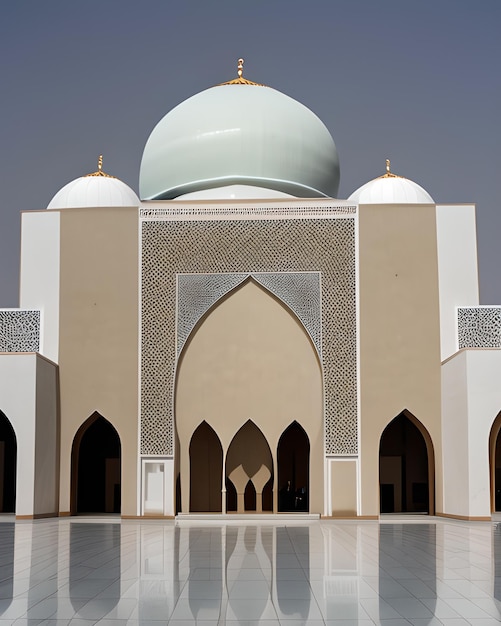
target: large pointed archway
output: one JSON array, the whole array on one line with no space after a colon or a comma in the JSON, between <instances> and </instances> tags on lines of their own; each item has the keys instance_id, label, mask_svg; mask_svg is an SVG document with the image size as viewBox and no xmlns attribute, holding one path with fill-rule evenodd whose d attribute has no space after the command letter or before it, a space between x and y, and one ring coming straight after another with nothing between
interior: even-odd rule
<instances>
[{"instance_id":1,"label":"large pointed archway","mask_svg":"<svg viewBox=\"0 0 501 626\"><path fill-rule=\"evenodd\" d=\"M121 507L121 445L119 435L111 423L96 412L81 425L74 438L72 449L71 514L97 513L120 513Z\"/></svg>"},{"instance_id":2,"label":"large pointed archway","mask_svg":"<svg viewBox=\"0 0 501 626\"><path fill-rule=\"evenodd\" d=\"M0 411L0 513L14 513L16 501L16 477L17 455L17 442L14 430L10 422L4 413Z\"/></svg>"},{"instance_id":3,"label":"large pointed archway","mask_svg":"<svg viewBox=\"0 0 501 626\"><path fill-rule=\"evenodd\" d=\"M222 447L218 436L208 423L204 420L194 432L191 439L189 448L190 462L190 512L222 512L222 477L223 455Z\"/></svg>"},{"instance_id":4,"label":"large pointed archway","mask_svg":"<svg viewBox=\"0 0 501 626\"><path fill-rule=\"evenodd\" d=\"M309 510L309 468L310 446L309 439L305 431L295 420L282 434L279 441L277 450L278 484L279 495L278 500L278 512L294 511L303 512Z\"/></svg>"},{"instance_id":5,"label":"large pointed archway","mask_svg":"<svg viewBox=\"0 0 501 626\"><path fill-rule=\"evenodd\" d=\"M254 511L259 512L267 509L263 507L263 492L266 486L273 477L273 461L271 451L264 435L252 420L248 420L234 436L229 446L226 458L226 480L233 484L237 495L236 512ZM227 511L234 511L234 502L231 497L227 497ZM266 506L266 497L264 501Z\"/></svg>"},{"instance_id":6,"label":"large pointed archway","mask_svg":"<svg viewBox=\"0 0 501 626\"><path fill-rule=\"evenodd\" d=\"M489 457L490 479L491 505L491 512L497 512L501 511L501 439L500 435L501 431L501 411L495 419L490 430L489 443Z\"/></svg>"},{"instance_id":7,"label":"large pointed archway","mask_svg":"<svg viewBox=\"0 0 501 626\"><path fill-rule=\"evenodd\" d=\"M418 419L405 409L388 424L381 435L379 454L380 513L434 513L434 453L431 438L428 432Z\"/></svg>"}]
</instances>

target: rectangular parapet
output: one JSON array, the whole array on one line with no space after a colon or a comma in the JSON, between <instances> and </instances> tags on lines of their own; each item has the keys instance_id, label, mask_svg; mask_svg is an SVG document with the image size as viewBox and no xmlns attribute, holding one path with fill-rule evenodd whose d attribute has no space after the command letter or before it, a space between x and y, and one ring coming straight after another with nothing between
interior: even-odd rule
<instances>
[{"instance_id":1,"label":"rectangular parapet","mask_svg":"<svg viewBox=\"0 0 501 626\"><path fill-rule=\"evenodd\" d=\"M0 352L13 352L18 353L27 352L31 353L40 351L40 329L41 315L40 310L24 309L0 309Z\"/></svg>"},{"instance_id":2,"label":"rectangular parapet","mask_svg":"<svg viewBox=\"0 0 501 626\"><path fill-rule=\"evenodd\" d=\"M478 306L474 307L457 307L457 324L458 348L501 348L501 306Z\"/></svg>"}]
</instances>

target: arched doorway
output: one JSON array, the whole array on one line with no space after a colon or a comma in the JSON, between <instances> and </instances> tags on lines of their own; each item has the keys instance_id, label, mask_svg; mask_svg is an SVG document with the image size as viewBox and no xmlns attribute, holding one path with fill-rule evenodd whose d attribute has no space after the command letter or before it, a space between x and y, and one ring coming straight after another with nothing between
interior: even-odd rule
<instances>
[{"instance_id":1,"label":"arched doorway","mask_svg":"<svg viewBox=\"0 0 501 626\"><path fill-rule=\"evenodd\" d=\"M4 413L0 411L0 512L5 513L14 513L16 500L16 476L17 454L17 444L15 432L10 422Z\"/></svg>"},{"instance_id":2,"label":"arched doorway","mask_svg":"<svg viewBox=\"0 0 501 626\"><path fill-rule=\"evenodd\" d=\"M305 431L295 420L282 434L279 440L277 454L279 495L278 500L278 512L295 511L309 511L309 464L310 448L309 439Z\"/></svg>"},{"instance_id":3,"label":"arched doorway","mask_svg":"<svg viewBox=\"0 0 501 626\"><path fill-rule=\"evenodd\" d=\"M434 513L434 453L430 435L422 424L406 409L390 422L381 435L379 455L380 513Z\"/></svg>"},{"instance_id":4,"label":"arched doorway","mask_svg":"<svg viewBox=\"0 0 501 626\"><path fill-rule=\"evenodd\" d=\"M237 495L236 510L234 506L234 500L231 496L232 490L227 493L227 511L236 511L240 513L247 511L255 511L272 510L264 507L269 506L269 498L263 498L263 493L267 484L273 476L273 461L269 446L262 432L252 421L248 420L234 436L228 449L226 460L226 479L233 484Z\"/></svg>"},{"instance_id":5,"label":"arched doorway","mask_svg":"<svg viewBox=\"0 0 501 626\"><path fill-rule=\"evenodd\" d=\"M501 437L499 436L501 431L501 411L495 419L491 428L489 439L489 457L490 477L491 499L491 511L496 512L501 511Z\"/></svg>"},{"instance_id":6,"label":"arched doorway","mask_svg":"<svg viewBox=\"0 0 501 626\"><path fill-rule=\"evenodd\" d=\"M106 419L96 412L81 426L74 438L72 449L72 505L71 514L92 513L120 513L121 507L121 444L117 431Z\"/></svg>"},{"instance_id":7,"label":"arched doorway","mask_svg":"<svg viewBox=\"0 0 501 626\"><path fill-rule=\"evenodd\" d=\"M190 512L222 512L222 475L223 453L220 441L216 433L207 422L203 421L194 432L191 439L189 448L190 462Z\"/></svg>"}]
</instances>

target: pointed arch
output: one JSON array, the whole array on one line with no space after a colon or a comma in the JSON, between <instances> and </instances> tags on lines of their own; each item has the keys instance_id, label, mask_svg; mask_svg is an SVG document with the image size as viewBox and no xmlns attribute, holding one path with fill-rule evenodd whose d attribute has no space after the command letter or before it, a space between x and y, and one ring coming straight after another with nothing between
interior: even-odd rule
<instances>
[{"instance_id":1,"label":"pointed arch","mask_svg":"<svg viewBox=\"0 0 501 626\"><path fill-rule=\"evenodd\" d=\"M262 503L262 492L266 484L273 475L273 459L269 445L263 433L250 418L241 427L234 436L228 448L226 459L226 478L232 482L237 492L237 512L244 512L246 499L248 506L252 506L252 510L263 510ZM232 503L227 495L227 510ZM264 475L265 483L260 480ZM252 488L247 487L250 481ZM253 493L253 489L255 493L255 501ZM247 488L247 499L245 496Z\"/></svg>"},{"instance_id":2,"label":"pointed arch","mask_svg":"<svg viewBox=\"0 0 501 626\"><path fill-rule=\"evenodd\" d=\"M309 476L310 444L308 436L305 430L297 421L293 421L283 432L279 440L277 450L278 485L279 495L278 512L293 511L309 511Z\"/></svg>"},{"instance_id":3,"label":"pointed arch","mask_svg":"<svg viewBox=\"0 0 501 626\"><path fill-rule=\"evenodd\" d=\"M0 410L0 513L14 513L16 504L17 454L17 438L13 427L10 421L4 413Z\"/></svg>"},{"instance_id":4,"label":"pointed arch","mask_svg":"<svg viewBox=\"0 0 501 626\"><path fill-rule=\"evenodd\" d=\"M192 435L189 446L190 468L190 503L189 508L190 512L222 512L222 482L223 450L220 440L213 428L204 420L197 428Z\"/></svg>"},{"instance_id":5,"label":"pointed arch","mask_svg":"<svg viewBox=\"0 0 501 626\"><path fill-rule=\"evenodd\" d=\"M501 410L494 420L490 430L489 439L489 460L490 482L490 492L491 512L501 511L501 439L500 435L501 427Z\"/></svg>"},{"instance_id":6,"label":"pointed arch","mask_svg":"<svg viewBox=\"0 0 501 626\"><path fill-rule=\"evenodd\" d=\"M174 400L176 435L179 439L179 458L182 477L189 477L189 447L192 435L203 418L216 430L223 446L225 458L235 431L250 418L261 429L268 441L273 441L273 467L276 459L276 444L284 428L291 423L291 414L297 414L320 431L323 423L323 377L319 357L305 328L285 303L256 281L249 277L210 308L186 341L176 366L176 379ZM262 488L253 481L258 494L264 494L264 510L277 510L277 490L268 483L273 471L270 463L264 463L270 473ZM315 461L312 469L317 485L323 481L322 439L315 438ZM182 510L187 513L190 509L188 484L182 491ZM319 488L314 509L320 510L323 490ZM230 491L232 482L230 474L235 467L223 472Z\"/></svg>"},{"instance_id":7,"label":"pointed arch","mask_svg":"<svg viewBox=\"0 0 501 626\"><path fill-rule=\"evenodd\" d=\"M435 490L434 486L435 478L435 464L433 443L428 431L420 421L409 411L405 409L388 423L380 436L379 455L380 512L425 512L433 516L435 508Z\"/></svg>"},{"instance_id":8,"label":"pointed arch","mask_svg":"<svg viewBox=\"0 0 501 626\"><path fill-rule=\"evenodd\" d=\"M72 446L71 465L72 469L71 490L71 514L88 513L120 513L121 503L121 443L118 433L112 424L98 412L94 412L80 427L75 435Z\"/></svg>"},{"instance_id":9,"label":"pointed arch","mask_svg":"<svg viewBox=\"0 0 501 626\"><path fill-rule=\"evenodd\" d=\"M255 272L251 273L203 274L178 274L177 279L178 307L177 338L176 350L179 357L192 336L211 311L237 290L250 281L262 288L284 306L299 322L308 336L321 361L321 345L320 276L319 272L286 272L272 273Z\"/></svg>"}]
</instances>

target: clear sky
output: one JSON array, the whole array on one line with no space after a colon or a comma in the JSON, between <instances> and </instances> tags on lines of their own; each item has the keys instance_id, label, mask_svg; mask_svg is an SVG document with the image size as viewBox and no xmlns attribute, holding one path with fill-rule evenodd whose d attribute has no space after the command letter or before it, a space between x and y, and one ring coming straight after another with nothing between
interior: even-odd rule
<instances>
[{"instance_id":1,"label":"clear sky","mask_svg":"<svg viewBox=\"0 0 501 626\"><path fill-rule=\"evenodd\" d=\"M336 142L341 162L340 198L345 198L362 184L384 172L385 158L391 158L393 171L419 182L438 203L476 202L482 304L501 304L500 264L501 198L498 187L501 176L501 0L254 0L245 3L226 0L14 0L0 6L0 306L15 307L18 303L20 210L45 208L54 194L67 182L96 169L98 154L104 154L104 170L118 177L138 191L139 166L144 145L152 128L170 109L194 93L236 76L236 59L245 58L244 77L273 87L304 103L324 121Z\"/></svg>"}]
</instances>

